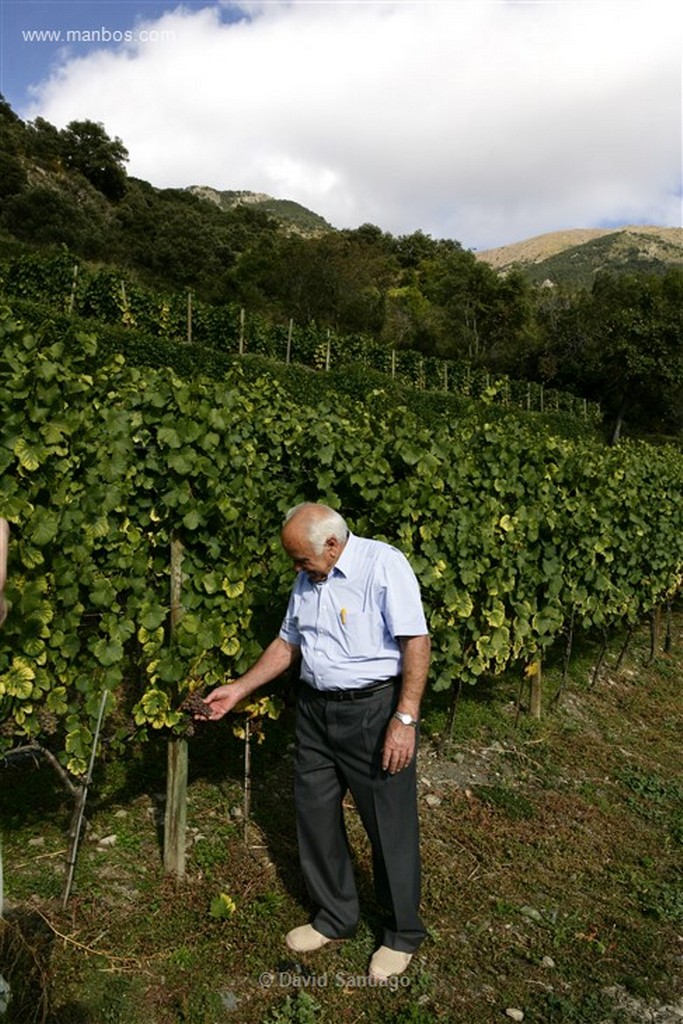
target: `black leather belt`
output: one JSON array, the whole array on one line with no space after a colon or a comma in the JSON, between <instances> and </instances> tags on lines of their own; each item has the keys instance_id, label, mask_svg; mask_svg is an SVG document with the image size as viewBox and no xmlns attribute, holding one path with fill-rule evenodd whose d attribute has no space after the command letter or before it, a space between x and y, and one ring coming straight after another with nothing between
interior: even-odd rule
<instances>
[{"instance_id":1,"label":"black leather belt","mask_svg":"<svg viewBox=\"0 0 683 1024\"><path fill-rule=\"evenodd\" d=\"M360 688L349 689L319 690L305 683L307 695L327 700L336 701L350 701L357 700L372 696L383 690L396 686L401 681L401 675Z\"/></svg>"}]
</instances>

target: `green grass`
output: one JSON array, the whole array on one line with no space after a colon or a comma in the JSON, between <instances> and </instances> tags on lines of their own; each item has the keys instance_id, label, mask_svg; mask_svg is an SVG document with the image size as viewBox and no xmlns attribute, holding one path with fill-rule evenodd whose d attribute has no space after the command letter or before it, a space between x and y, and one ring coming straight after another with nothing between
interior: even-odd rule
<instances>
[{"instance_id":1,"label":"green grass","mask_svg":"<svg viewBox=\"0 0 683 1024\"><path fill-rule=\"evenodd\" d=\"M649 1011L682 999L681 959L683 839L680 684L683 673L683 615L676 615L673 652L648 664L648 630L640 632L619 675L608 658L601 680L590 685L595 648L578 648L563 699L553 706L561 666L544 666L545 706L541 722L529 720L516 675L484 682L462 693L448 744L443 741L451 695L432 695L427 702L420 770L420 800L424 868L423 911L430 935L399 984L382 989L368 987L365 974L381 918L373 902L369 849L354 809L346 811L364 914L355 938L299 960L284 948L283 935L310 912L299 872L291 796L291 710L271 730L265 744L252 750L252 812L246 835L242 818L242 744L231 736L228 723L204 729L191 741L187 873L181 882L163 876L161 840L165 762L163 744L156 741L97 769L69 905L61 902L71 806L48 768L4 769L0 796L8 919L0 927L0 971L14 984L16 1024L311 1024L492 1024L512 1008L523 1010L525 1024L638 1024ZM234 900L235 912L211 916L222 892Z\"/></svg>"}]
</instances>

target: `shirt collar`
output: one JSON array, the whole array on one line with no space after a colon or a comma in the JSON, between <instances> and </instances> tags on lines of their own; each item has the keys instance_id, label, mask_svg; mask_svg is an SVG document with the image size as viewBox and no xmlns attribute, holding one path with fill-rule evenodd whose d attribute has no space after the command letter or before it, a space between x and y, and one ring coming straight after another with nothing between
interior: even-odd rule
<instances>
[{"instance_id":1,"label":"shirt collar","mask_svg":"<svg viewBox=\"0 0 683 1024\"><path fill-rule=\"evenodd\" d=\"M347 579L352 573L354 562L354 555L356 543L356 539L350 531L349 532L345 545L339 558L332 569L332 574L339 573Z\"/></svg>"}]
</instances>

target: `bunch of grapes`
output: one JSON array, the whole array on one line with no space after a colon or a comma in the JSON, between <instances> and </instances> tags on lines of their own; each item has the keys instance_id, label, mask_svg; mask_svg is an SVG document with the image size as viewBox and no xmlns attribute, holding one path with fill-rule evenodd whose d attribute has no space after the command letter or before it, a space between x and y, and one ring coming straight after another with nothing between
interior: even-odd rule
<instances>
[{"instance_id":1,"label":"bunch of grapes","mask_svg":"<svg viewBox=\"0 0 683 1024\"><path fill-rule=\"evenodd\" d=\"M48 735L52 735L58 730L58 721L57 716L53 713L44 709L40 709L37 713L37 719L40 725L42 732Z\"/></svg>"},{"instance_id":2,"label":"bunch of grapes","mask_svg":"<svg viewBox=\"0 0 683 1024\"><path fill-rule=\"evenodd\" d=\"M195 723L196 719L209 719L211 716L211 711L209 707L203 700L197 691L188 695L180 706L180 710L187 716L187 722L185 730L186 735L193 736L195 732Z\"/></svg>"}]
</instances>

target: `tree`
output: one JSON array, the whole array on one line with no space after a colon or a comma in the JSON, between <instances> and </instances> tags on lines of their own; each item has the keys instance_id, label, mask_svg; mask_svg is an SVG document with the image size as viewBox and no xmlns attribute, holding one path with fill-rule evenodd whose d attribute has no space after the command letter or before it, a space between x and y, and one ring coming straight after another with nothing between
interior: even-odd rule
<instances>
[{"instance_id":1,"label":"tree","mask_svg":"<svg viewBox=\"0 0 683 1024\"><path fill-rule=\"evenodd\" d=\"M383 340L392 348L415 349L426 352L433 351L436 346L436 338L438 334L439 311L433 306L416 285L405 285L390 289L387 296L386 311L382 335Z\"/></svg>"},{"instance_id":2,"label":"tree","mask_svg":"<svg viewBox=\"0 0 683 1024\"><path fill-rule=\"evenodd\" d=\"M598 275L590 292L581 292L572 299L563 298L561 308L547 304L541 313L546 346L542 358L558 386L570 388L600 402L612 421L612 438L617 440L625 422L641 431L668 431L680 429L683 411L683 270L675 267L662 276L656 274Z\"/></svg>"},{"instance_id":3,"label":"tree","mask_svg":"<svg viewBox=\"0 0 683 1024\"><path fill-rule=\"evenodd\" d=\"M26 154L41 166L53 170L59 170L62 162L63 146L62 133L42 117L38 117L32 122L28 122L26 129Z\"/></svg>"},{"instance_id":4,"label":"tree","mask_svg":"<svg viewBox=\"0 0 683 1024\"><path fill-rule=\"evenodd\" d=\"M66 196L52 188L34 186L10 197L3 203L2 222L16 237L31 243L43 244L50 243L65 245L74 251L87 256L101 256L104 250L88 215Z\"/></svg>"},{"instance_id":5,"label":"tree","mask_svg":"<svg viewBox=\"0 0 683 1024\"><path fill-rule=\"evenodd\" d=\"M478 295L479 315L479 331L483 339L483 359L489 369L515 376L526 377L535 360L535 355L541 345L536 316L537 306L534 292L527 278L519 271L513 270L501 277L494 274L492 280L490 267L486 267L487 273L482 273L483 264L476 264L480 284L474 293Z\"/></svg>"},{"instance_id":6,"label":"tree","mask_svg":"<svg viewBox=\"0 0 683 1024\"><path fill-rule=\"evenodd\" d=\"M80 171L89 182L109 199L115 201L122 198L126 190L126 174L123 164L128 160L128 152L119 138L111 139L106 132L102 124L87 120L70 122L60 134L62 156L66 167Z\"/></svg>"},{"instance_id":7,"label":"tree","mask_svg":"<svg viewBox=\"0 0 683 1024\"><path fill-rule=\"evenodd\" d=\"M21 192L27 183L27 176L19 158L11 153L0 151L0 200L10 196Z\"/></svg>"},{"instance_id":8,"label":"tree","mask_svg":"<svg viewBox=\"0 0 683 1024\"><path fill-rule=\"evenodd\" d=\"M23 151L25 130L24 124L13 111L0 93L0 150L4 153L17 156Z\"/></svg>"},{"instance_id":9,"label":"tree","mask_svg":"<svg viewBox=\"0 0 683 1024\"><path fill-rule=\"evenodd\" d=\"M372 243L352 233L330 233L317 238L281 237L268 252L261 246L240 261L238 279L253 289L257 286L262 295L278 305L280 314L302 322L314 321L348 333L361 332L378 334L383 324L385 294L391 282L391 273L387 256Z\"/></svg>"},{"instance_id":10,"label":"tree","mask_svg":"<svg viewBox=\"0 0 683 1024\"><path fill-rule=\"evenodd\" d=\"M482 280L492 273L488 266L478 264L474 256L455 242L444 240L432 242L428 249L419 233L411 237L412 253L421 253L412 275L431 307L432 342L431 351L445 357L475 359L479 357L481 339L480 334Z\"/></svg>"}]
</instances>

